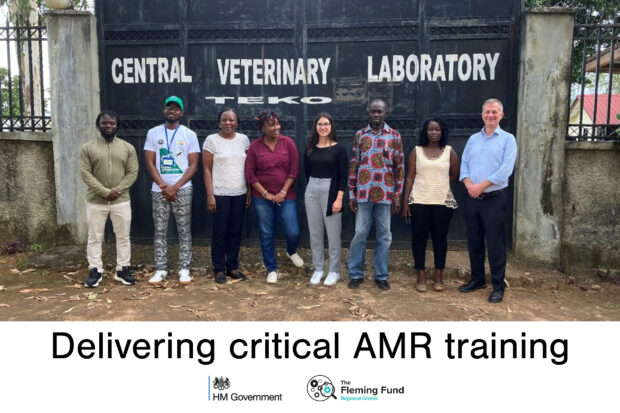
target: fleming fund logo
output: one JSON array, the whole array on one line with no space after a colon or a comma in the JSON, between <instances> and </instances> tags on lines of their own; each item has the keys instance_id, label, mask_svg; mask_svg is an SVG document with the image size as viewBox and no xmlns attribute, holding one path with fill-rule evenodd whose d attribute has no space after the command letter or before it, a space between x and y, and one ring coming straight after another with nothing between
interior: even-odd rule
<instances>
[{"instance_id":1,"label":"fleming fund logo","mask_svg":"<svg viewBox=\"0 0 620 413\"><path fill-rule=\"evenodd\" d=\"M316 375L309 380L307 386L307 392L310 398L316 401L324 401L333 398L337 400L337 398L334 393L334 386L331 380L327 376L321 375Z\"/></svg>"}]
</instances>

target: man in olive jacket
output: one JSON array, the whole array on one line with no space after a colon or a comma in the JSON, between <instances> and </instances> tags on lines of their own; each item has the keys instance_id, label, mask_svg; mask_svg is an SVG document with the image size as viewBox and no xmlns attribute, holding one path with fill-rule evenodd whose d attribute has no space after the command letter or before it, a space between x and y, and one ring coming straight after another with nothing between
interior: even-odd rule
<instances>
[{"instance_id":1,"label":"man in olive jacket","mask_svg":"<svg viewBox=\"0 0 620 413\"><path fill-rule=\"evenodd\" d=\"M103 276L102 247L105 225L109 215L116 237L117 262L115 280L127 285L135 285L135 279L130 271L130 259L131 253L130 240L131 210L129 189L137 178L139 166L135 149L132 145L116 137L120 121L118 115L111 111L103 111L96 117L96 124L102 136L81 146L79 159L81 176L88 188L86 200L86 216L88 228L87 256L90 272L84 286L93 288L98 286Z\"/></svg>"}]
</instances>

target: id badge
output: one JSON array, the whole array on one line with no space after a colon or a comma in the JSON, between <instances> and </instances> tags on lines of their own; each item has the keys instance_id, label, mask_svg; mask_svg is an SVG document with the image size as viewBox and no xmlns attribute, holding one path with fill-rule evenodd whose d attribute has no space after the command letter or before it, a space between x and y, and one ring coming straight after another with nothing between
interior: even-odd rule
<instances>
[{"instance_id":1,"label":"id badge","mask_svg":"<svg viewBox=\"0 0 620 413\"><path fill-rule=\"evenodd\" d=\"M159 169L161 174L182 175L183 171L179 167L175 159L174 155L169 153L165 148L160 148L160 160Z\"/></svg>"},{"instance_id":2,"label":"id badge","mask_svg":"<svg viewBox=\"0 0 620 413\"><path fill-rule=\"evenodd\" d=\"M171 155L166 155L161 158L162 165L166 167L172 167L174 164L174 157Z\"/></svg>"}]
</instances>

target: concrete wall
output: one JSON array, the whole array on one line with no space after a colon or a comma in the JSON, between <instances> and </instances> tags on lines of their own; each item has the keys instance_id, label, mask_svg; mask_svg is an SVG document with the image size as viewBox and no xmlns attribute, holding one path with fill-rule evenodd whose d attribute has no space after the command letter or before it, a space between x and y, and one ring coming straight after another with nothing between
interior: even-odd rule
<instances>
[{"instance_id":1,"label":"concrete wall","mask_svg":"<svg viewBox=\"0 0 620 413\"><path fill-rule=\"evenodd\" d=\"M86 187L79 174L78 161L79 147L85 142L98 136L95 126L95 119L100 110L100 97L98 63L98 47L95 18L90 12L66 11L52 11L47 14L49 53L52 128L56 189L57 225L66 227L74 243L85 243L87 239L87 230L84 206Z\"/></svg>"},{"instance_id":2,"label":"concrete wall","mask_svg":"<svg viewBox=\"0 0 620 413\"><path fill-rule=\"evenodd\" d=\"M601 266L609 268L620 268L620 191L618 187L620 183L620 142L566 142L565 176L564 187L564 214L562 238L562 261L567 264L583 267L592 267Z\"/></svg>"},{"instance_id":3,"label":"concrete wall","mask_svg":"<svg viewBox=\"0 0 620 413\"><path fill-rule=\"evenodd\" d=\"M0 188L0 243L18 240L21 236L27 243L54 243L57 234L53 156L53 152L51 135L45 133L25 132L5 132L0 134L0 176L2 180Z\"/></svg>"},{"instance_id":4,"label":"concrete wall","mask_svg":"<svg viewBox=\"0 0 620 413\"><path fill-rule=\"evenodd\" d=\"M514 238L515 254L520 260L553 263L560 262L561 227L563 208L562 198L564 163L564 145L567 126L572 40L574 21L572 11L564 9L535 9L524 13L522 24L522 43L520 67L519 104L517 130L517 138L519 153L515 173Z\"/></svg>"}]
</instances>

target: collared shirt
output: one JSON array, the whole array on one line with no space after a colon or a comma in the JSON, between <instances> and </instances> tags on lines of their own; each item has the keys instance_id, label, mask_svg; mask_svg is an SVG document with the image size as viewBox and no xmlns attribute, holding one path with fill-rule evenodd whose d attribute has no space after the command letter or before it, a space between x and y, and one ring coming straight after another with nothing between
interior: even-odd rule
<instances>
[{"instance_id":1,"label":"collared shirt","mask_svg":"<svg viewBox=\"0 0 620 413\"><path fill-rule=\"evenodd\" d=\"M116 137L109 143L103 137L99 137L95 140L87 142L81 146L79 157L81 177L88 187L87 202L98 204L109 204L107 197L114 188L122 194L110 203L115 204L130 201L129 189L136 179L139 167L136 152L133 146L127 142Z\"/></svg>"},{"instance_id":2,"label":"collared shirt","mask_svg":"<svg viewBox=\"0 0 620 413\"><path fill-rule=\"evenodd\" d=\"M251 185L258 182L271 194L277 194L283 187L285 182L288 178L297 179L299 172L299 157L297 149L293 140L289 137L280 134L275 147L272 151L264 142L264 137L260 137L251 143L248 150L245 166L245 173L247 182ZM296 199L295 185L294 184L288 189L285 199L290 200ZM260 193L252 187L252 197L261 197Z\"/></svg>"},{"instance_id":3,"label":"collared shirt","mask_svg":"<svg viewBox=\"0 0 620 413\"><path fill-rule=\"evenodd\" d=\"M370 125L356 133L352 148L352 154L349 165L349 199L355 199L359 202L371 202L387 204L392 204L393 200L399 200L403 190L404 174L404 155L400 133L384 123L382 130L376 135Z\"/></svg>"},{"instance_id":4,"label":"collared shirt","mask_svg":"<svg viewBox=\"0 0 620 413\"><path fill-rule=\"evenodd\" d=\"M484 190L485 193L502 189L507 187L509 178L512 174L517 156L517 146L515 138L512 134L504 131L498 126L496 130L489 136L486 135L484 127L480 132L473 135L469 138L462 155L460 174L460 181L468 177L474 185L488 179L493 184Z\"/></svg>"}]
</instances>

